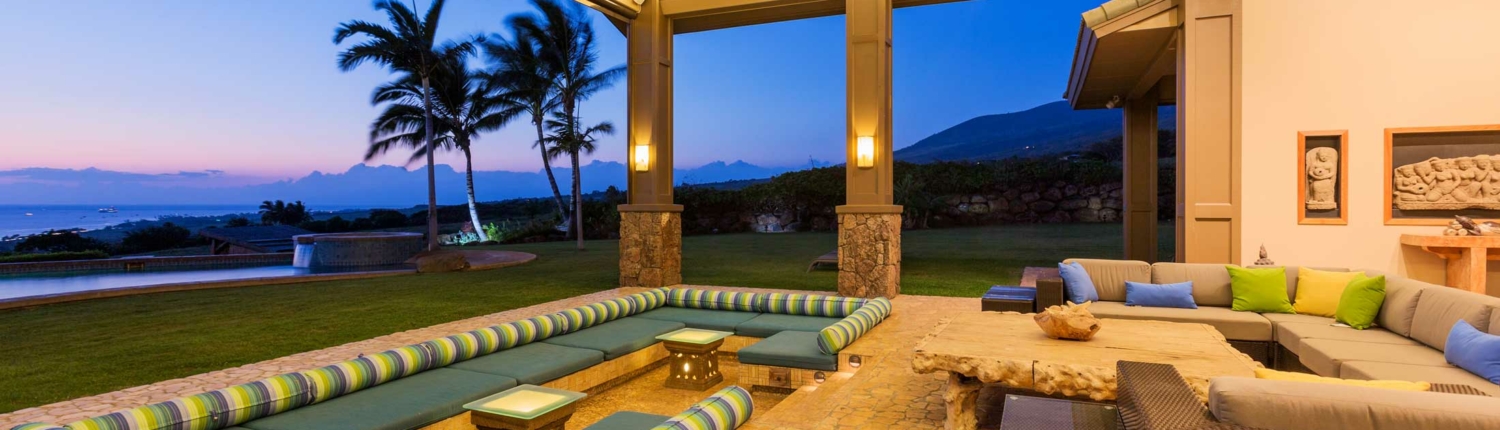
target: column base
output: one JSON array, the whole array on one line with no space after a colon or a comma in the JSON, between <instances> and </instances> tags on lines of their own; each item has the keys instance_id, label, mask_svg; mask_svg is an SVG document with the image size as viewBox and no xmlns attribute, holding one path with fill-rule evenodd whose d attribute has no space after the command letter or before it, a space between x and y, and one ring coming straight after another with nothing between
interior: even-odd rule
<instances>
[{"instance_id":1,"label":"column base","mask_svg":"<svg viewBox=\"0 0 1500 430\"><path fill-rule=\"evenodd\" d=\"M620 287L655 288L681 284L681 211L632 211L622 206L620 232Z\"/></svg>"},{"instance_id":2,"label":"column base","mask_svg":"<svg viewBox=\"0 0 1500 430\"><path fill-rule=\"evenodd\" d=\"M877 297L893 298L900 294L901 232L902 217L900 206L885 205L881 206L841 206L837 209L839 220L839 241L838 252L839 262L838 291L841 296L870 298Z\"/></svg>"}]
</instances>

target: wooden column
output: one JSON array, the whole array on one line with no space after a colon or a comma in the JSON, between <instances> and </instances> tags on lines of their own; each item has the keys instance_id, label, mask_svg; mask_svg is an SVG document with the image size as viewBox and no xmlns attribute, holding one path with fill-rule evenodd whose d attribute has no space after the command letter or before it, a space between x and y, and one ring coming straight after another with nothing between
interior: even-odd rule
<instances>
[{"instance_id":1,"label":"wooden column","mask_svg":"<svg viewBox=\"0 0 1500 430\"><path fill-rule=\"evenodd\" d=\"M1158 89L1154 87L1139 98L1127 100L1123 110L1124 122L1123 140L1124 168L1124 215L1123 219L1125 259L1157 262L1158 166L1158 125L1157 116L1159 100Z\"/></svg>"},{"instance_id":2,"label":"wooden column","mask_svg":"<svg viewBox=\"0 0 1500 430\"><path fill-rule=\"evenodd\" d=\"M649 0L641 4L641 11L626 27L628 57L627 204L618 207L621 214L620 241L620 286L653 288L681 284L681 206L673 203L672 78L672 21L663 14L660 0ZM647 163L638 167L637 160L643 150Z\"/></svg>"},{"instance_id":3,"label":"wooden column","mask_svg":"<svg viewBox=\"0 0 1500 430\"><path fill-rule=\"evenodd\" d=\"M841 295L863 297L893 297L899 294L901 207L893 204L892 148L892 0L846 0L847 110L848 119L846 136L847 204L836 209L839 216L839 267L838 290ZM859 137L873 137L873 167L859 167Z\"/></svg>"},{"instance_id":4,"label":"wooden column","mask_svg":"<svg viewBox=\"0 0 1500 430\"><path fill-rule=\"evenodd\" d=\"M1177 157L1178 239L1177 261L1196 263L1240 263L1240 236L1241 126L1241 44L1242 24L1240 0L1199 0L1184 3L1184 27L1178 51L1178 153Z\"/></svg>"}]
</instances>

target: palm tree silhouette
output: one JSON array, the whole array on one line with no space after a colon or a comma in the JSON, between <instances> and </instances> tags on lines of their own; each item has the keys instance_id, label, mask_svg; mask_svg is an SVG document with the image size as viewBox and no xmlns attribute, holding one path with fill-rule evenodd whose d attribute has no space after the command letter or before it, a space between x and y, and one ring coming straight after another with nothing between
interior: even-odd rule
<instances>
[{"instance_id":1,"label":"palm tree silhouette","mask_svg":"<svg viewBox=\"0 0 1500 430\"><path fill-rule=\"evenodd\" d=\"M407 73L420 79L422 86L421 98L426 148L432 148L434 144L434 128L432 124L432 98L430 92L430 78L453 58L471 55L475 49L475 41L448 41L438 44L435 38L444 0L434 0L424 16L418 17L414 10L392 0L376 0L374 8L385 13L390 21L391 28L360 20L353 20L342 23L335 31L333 42L337 45L352 37L363 35L364 39L339 54L337 65L341 71L351 71L366 62L374 62L394 71ZM425 151L428 180L428 218L427 241L429 250L438 250L436 190L433 151Z\"/></svg>"},{"instance_id":2,"label":"palm tree silhouette","mask_svg":"<svg viewBox=\"0 0 1500 430\"><path fill-rule=\"evenodd\" d=\"M537 44L522 36L510 41L495 33L481 47L489 59L489 73L492 84L504 91L506 97L524 104L536 132L536 139L532 146L539 151L547 178L551 187L557 211L565 220L571 216L565 207L551 164L552 156L548 155L548 148L545 139L544 125L548 114L558 107L557 94L552 84L553 78L541 59ZM522 34L513 28L512 34Z\"/></svg>"},{"instance_id":3,"label":"palm tree silhouette","mask_svg":"<svg viewBox=\"0 0 1500 430\"><path fill-rule=\"evenodd\" d=\"M555 157L567 155L574 167L572 173L572 200L574 207L574 222L570 228L576 238L578 249L583 251L584 231L582 211L581 176L579 166L581 154L592 154L596 149L596 134L611 135L615 132L612 123L605 121L579 132L573 126L578 123L576 118L570 121L565 119L552 119L547 122L553 133L546 139L553 145L549 150L549 155Z\"/></svg>"},{"instance_id":4,"label":"palm tree silhouette","mask_svg":"<svg viewBox=\"0 0 1500 430\"><path fill-rule=\"evenodd\" d=\"M516 38L527 38L538 47L539 58L550 78L560 107L560 117L548 121L558 123L554 130L554 140L558 142L572 142L574 151L557 151L556 144L549 154L568 153L572 165L574 182L572 227L568 230L578 239L578 248L583 250L583 228L579 165L580 154L575 150L583 148L580 142L593 131L603 131L596 126L587 131L581 129L578 104L596 93L609 87L627 72L624 66L618 66L596 73L597 54L591 21L578 4L565 7L552 0L531 0L541 14L518 14L507 18L507 22L516 32Z\"/></svg>"}]
</instances>

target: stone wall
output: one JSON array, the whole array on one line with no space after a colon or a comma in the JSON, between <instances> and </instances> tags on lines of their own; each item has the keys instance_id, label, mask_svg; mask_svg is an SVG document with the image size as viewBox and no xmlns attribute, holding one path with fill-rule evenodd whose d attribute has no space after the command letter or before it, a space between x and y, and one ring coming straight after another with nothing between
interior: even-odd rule
<instances>
[{"instance_id":1,"label":"stone wall","mask_svg":"<svg viewBox=\"0 0 1500 430\"><path fill-rule=\"evenodd\" d=\"M621 217L620 238L620 286L652 288L681 284L681 212L620 212Z\"/></svg>"},{"instance_id":2,"label":"stone wall","mask_svg":"<svg viewBox=\"0 0 1500 430\"><path fill-rule=\"evenodd\" d=\"M838 246L839 258L838 292L841 296L870 298L877 297L893 298L900 293L901 234L901 213L840 213L838 217L840 226Z\"/></svg>"},{"instance_id":3,"label":"stone wall","mask_svg":"<svg viewBox=\"0 0 1500 430\"><path fill-rule=\"evenodd\" d=\"M929 222L934 226L1018 223L1063 223L1067 222L1104 223L1120 222L1124 208L1121 183L1111 183L1094 186L1080 186L1063 182L1049 184L1024 185L986 194L946 196L940 210L934 212ZM1168 193L1162 193L1158 210L1160 219L1171 219L1173 197Z\"/></svg>"}]
</instances>

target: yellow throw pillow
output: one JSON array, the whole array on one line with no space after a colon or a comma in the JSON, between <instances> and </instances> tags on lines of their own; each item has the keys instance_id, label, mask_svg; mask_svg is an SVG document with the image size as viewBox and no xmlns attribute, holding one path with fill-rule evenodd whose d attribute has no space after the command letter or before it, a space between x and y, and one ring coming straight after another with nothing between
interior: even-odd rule
<instances>
[{"instance_id":1,"label":"yellow throw pillow","mask_svg":"<svg viewBox=\"0 0 1500 430\"><path fill-rule=\"evenodd\" d=\"M1334 317L1342 294L1346 286L1357 277L1363 276L1364 272L1340 272L1322 271L1299 267L1296 294L1293 307L1297 314L1303 314L1330 317Z\"/></svg>"},{"instance_id":2,"label":"yellow throw pillow","mask_svg":"<svg viewBox=\"0 0 1500 430\"><path fill-rule=\"evenodd\" d=\"M1324 377L1310 374L1291 372L1285 372L1262 368L1255 370L1256 378L1260 379L1318 383L1375 388L1390 389L1408 391L1429 391L1432 385L1427 382L1416 382L1385 380L1352 380Z\"/></svg>"}]
</instances>

